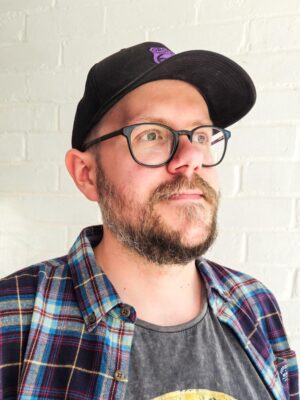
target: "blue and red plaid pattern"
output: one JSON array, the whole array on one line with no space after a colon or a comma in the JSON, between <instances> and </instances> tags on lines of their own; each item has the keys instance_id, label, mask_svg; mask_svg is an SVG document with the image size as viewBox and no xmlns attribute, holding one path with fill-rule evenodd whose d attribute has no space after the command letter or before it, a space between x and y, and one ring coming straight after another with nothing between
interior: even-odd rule
<instances>
[{"instance_id":1,"label":"blue and red plaid pattern","mask_svg":"<svg viewBox=\"0 0 300 400\"><path fill-rule=\"evenodd\" d=\"M66 256L43 262L18 271L0 281L0 398L24 400L47 399L98 399L124 399L128 377L130 353L136 317L133 307L123 304L111 283L95 261L93 249L102 238L102 226L95 226L84 229ZM257 369L262 379L269 388L275 399L299 399L298 386L298 372L295 354L289 347L278 306L272 294L260 283L247 275L218 265L200 258L196 264L206 284L209 305L220 320L231 327Z\"/></svg>"}]
</instances>

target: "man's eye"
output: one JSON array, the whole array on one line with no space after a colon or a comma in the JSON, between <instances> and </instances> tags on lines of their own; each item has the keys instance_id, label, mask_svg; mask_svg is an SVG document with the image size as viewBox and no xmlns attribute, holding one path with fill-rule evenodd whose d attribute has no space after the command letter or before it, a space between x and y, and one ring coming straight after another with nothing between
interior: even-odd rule
<instances>
[{"instance_id":1,"label":"man's eye","mask_svg":"<svg viewBox=\"0 0 300 400\"><path fill-rule=\"evenodd\" d=\"M157 132L153 131L148 131L150 132L146 132L142 135L141 139L145 141L155 141L159 139L159 134Z\"/></svg>"},{"instance_id":2,"label":"man's eye","mask_svg":"<svg viewBox=\"0 0 300 400\"><path fill-rule=\"evenodd\" d=\"M197 143L204 144L206 144L208 140L207 135L206 135L203 133L197 133L193 135L193 141Z\"/></svg>"}]
</instances>

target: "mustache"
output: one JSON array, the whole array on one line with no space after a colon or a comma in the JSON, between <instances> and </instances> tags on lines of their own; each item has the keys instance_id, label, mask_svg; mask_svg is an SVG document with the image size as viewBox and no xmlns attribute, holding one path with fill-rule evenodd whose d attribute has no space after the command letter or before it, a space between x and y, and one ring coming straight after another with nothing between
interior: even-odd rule
<instances>
[{"instance_id":1,"label":"mustache","mask_svg":"<svg viewBox=\"0 0 300 400\"><path fill-rule=\"evenodd\" d=\"M219 198L219 194L202 178L196 174L193 174L191 180L184 175L179 175L172 181L160 184L153 192L150 201L153 205L156 203L167 199L171 196L185 190L197 190L201 192L204 198L209 204L214 205L218 203Z\"/></svg>"}]
</instances>

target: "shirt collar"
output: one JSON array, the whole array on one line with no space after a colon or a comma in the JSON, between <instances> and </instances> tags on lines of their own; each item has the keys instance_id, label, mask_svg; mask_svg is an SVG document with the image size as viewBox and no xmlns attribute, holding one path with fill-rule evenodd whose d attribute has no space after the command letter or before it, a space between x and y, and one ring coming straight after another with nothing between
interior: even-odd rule
<instances>
[{"instance_id":1,"label":"shirt collar","mask_svg":"<svg viewBox=\"0 0 300 400\"><path fill-rule=\"evenodd\" d=\"M208 262L204 257L200 257L196 259L196 265L204 280L209 299L212 297L213 291L217 292L225 301L231 301L231 296L229 292L230 284L228 284L228 278L229 274L227 273L225 276L224 269L225 268L221 268L216 264L210 261Z\"/></svg>"},{"instance_id":2,"label":"shirt collar","mask_svg":"<svg viewBox=\"0 0 300 400\"><path fill-rule=\"evenodd\" d=\"M105 315L122 302L115 289L99 265L97 265L93 249L101 240L103 235L103 229L101 225L87 227L83 229L71 248L68 254L68 263L70 270L78 305L80 309L87 327L88 331L92 331Z\"/></svg>"},{"instance_id":3,"label":"shirt collar","mask_svg":"<svg viewBox=\"0 0 300 400\"><path fill-rule=\"evenodd\" d=\"M77 301L87 327L88 331L92 331L105 315L118 305L123 304L111 282L96 261L94 254L93 248L98 245L103 236L103 227L100 225L87 227L83 229L71 248L68 254L68 262L74 286ZM196 261L196 265L204 280L209 300L212 294L212 290L216 290L221 297L229 302L230 297L224 282L214 269L216 267L202 257L199 257Z\"/></svg>"}]
</instances>

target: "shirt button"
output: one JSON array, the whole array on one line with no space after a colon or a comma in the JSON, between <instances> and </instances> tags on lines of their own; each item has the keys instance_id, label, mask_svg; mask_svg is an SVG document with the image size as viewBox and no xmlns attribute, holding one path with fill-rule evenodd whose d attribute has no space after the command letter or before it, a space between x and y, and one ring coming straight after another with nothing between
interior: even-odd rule
<instances>
[{"instance_id":1,"label":"shirt button","mask_svg":"<svg viewBox=\"0 0 300 400\"><path fill-rule=\"evenodd\" d=\"M123 381L125 380L126 382L126 375L122 372L124 371L118 370L116 370L114 374L114 379L117 381Z\"/></svg>"},{"instance_id":2,"label":"shirt button","mask_svg":"<svg viewBox=\"0 0 300 400\"><path fill-rule=\"evenodd\" d=\"M129 317L131 313L130 307L126 306L123 306L121 309L121 315L125 317Z\"/></svg>"},{"instance_id":3,"label":"shirt button","mask_svg":"<svg viewBox=\"0 0 300 400\"><path fill-rule=\"evenodd\" d=\"M88 322L91 324L96 322L96 317L94 313L90 313L92 314L88 315Z\"/></svg>"}]
</instances>

